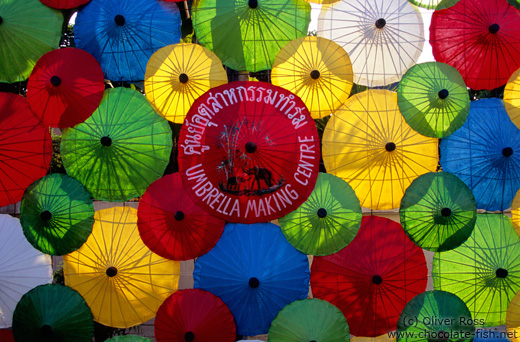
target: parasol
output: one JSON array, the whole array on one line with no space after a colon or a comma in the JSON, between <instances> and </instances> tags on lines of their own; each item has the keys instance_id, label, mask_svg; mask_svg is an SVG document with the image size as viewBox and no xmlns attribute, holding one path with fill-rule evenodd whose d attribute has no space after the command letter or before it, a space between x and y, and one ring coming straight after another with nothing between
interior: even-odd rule
<instances>
[{"instance_id":1,"label":"parasol","mask_svg":"<svg viewBox=\"0 0 520 342\"><path fill-rule=\"evenodd\" d=\"M318 299L303 299L305 300L294 301L281 310L273 321L269 330L268 342L289 342L312 341L344 342L349 340L349 327L343 313L335 306L325 301Z\"/></svg>"},{"instance_id":2,"label":"parasol","mask_svg":"<svg viewBox=\"0 0 520 342\"><path fill-rule=\"evenodd\" d=\"M405 341L409 342L420 341L442 341L465 342L472 342L475 334L475 329L474 322L466 304L454 294L448 292L435 290L433 291L427 291L417 295L408 302L400 315L397 328L397 341Z\"/></svg>"},{"instance_id":3,"label":"parasol","mask_svg":"<svg viewBox=\"0 0 520 342\"><path fill-rule=\"evenodd\" d=\"M234 342L236 338L236 331L234 318L229 309L220 298L207 291L196 289L186 289L177 292L165 300L159 309L155 321L155 336L158 342L182 342L201 341L224 342Z\"/></svg>"},{"instance_id":4,"label":"parasol","mask_svg":"<svg viewBox=\"0 0 520 342\"><path fill-rule=\"evenodd\" d=\"M400 313L409 300L426 289L427 277L426 261L422 250L408 239L404 233L400 224L385 218L374 216L365 216L362 221L361 228L352 242L342 250L332 255L314 258L311 270L311 286L314 297L328 301L338 307L344 314L349 325L351 334L358 336L367 336L374 337L395 330Z\"/></svg>"},{"instance_id":5,"label":"parasol","mask_svg":"<svg viewBox=\"0 0 520 342\"><path fill-rule=\"evenodd\" d=\"M307 36L307 32L310 21L310 5L301 0L250 0L246 1L212 0L201 0L194 3L192 9L194 30L200 44L212 51L222 60L223 64L235 70L255 72L271 68L276 56L282 47L293 39Z\"/></svg>"},{"instance_id":6,"label":"parasol","mask_svg":"<svg viewBox=\"0 0 520 342\"><path fill-rule=\"evenodd\" d=\"M430 9L436 9L437 7L443 0L409 0L411 3L419 7Z\"/></svg>"},{"instance_id":7,"label":"parasol","mask_svg":"<svg viewBox=\"0 0 520 342\"><path fill-rule=\"evenodd\" d=\"M177 5L159 1L137 0L92 0L79 11L74 29L74 37L76 46L92 54L99 62L106 78L112 81L139 81L144 79L146 64L154 52L167 45L179 43L181 36L180 28L181 24L181 18Z\"/></svg>"},{"instance_id":8,"label":"parasol","mask_svg":"<svg viewBox=\"0 0 520 342\"><path fill-rule=\"evenodd\" d=\"M170 45L160 49L153 54L148 62L145 77L145 90L147 98L159 114L172 122L182 124L189 109L196 99L212 88L227 83L228 79L222 63L216 55L207 49L197 44L180 43L182 44Z\"/></svg>"},{"instance_id":9,"label":"parasol","mask_svg":"<svg viewBox=\"0 0 520 342\"><path fill-rule=\"evenodd\" d=\"M36 341L47 342L91 342L94 334L94 323L92 314L85 301L79 293L63 285L52 285L41 285L27 292L20 300L17 305L13 315L13 333L17 342L32 342Z\"/></svg>"},{"instance_id":10,"label":"parasol","mask_svg":"<svg viewBox=\"0 0 520 342\"><path fill-rule=\"evenodd\" d=\"M8 215L0 215L0 257L2 261L0 264L0 293L0 328L7 328L11 326L13 312L18 302L24 293L36 286L52 282L52 273L51 258L34 249L27 241L23 235L19 220Z\"/></svg>"},{"instance_id":11,"label":"parasol","mask_svg":"<svg viewBox=\"0 0 520 342\"><path fill-rule=\"evenodd\" d=\"M475 326L493 326L505 324L506 312L508 306L513 297L520 289L520 237L516 234L510 218L501 214L478 214L474 231L470 237L460 246L452 250L434 254L432 275L435 289L451 292L455 294L465 302L475 321Z\"/></svg>"},{"instance_id":12,"label":"parasol","mask_svg":"<svg viewBox=\"0 0 520 342\"><path fill-rule=\"evenodd\" d=\"M520 129L520 68L511 75L511 76L504 89L503 96L504 105L507 112L512 122Z\"/></svg>"},{"instance_id":13,"label":"parasol","mask_svg":"<svg viewBox=\"0 0 520 342\"><path fill-rule=\"evenodd\" d=\"M434 252L450 250L462 244L471 234L474 228L477 214L475 199L470 189L458 177L446 172L428 173L418 177L407 189L401 201L400 212L400 221L407 236L420 247Z\"/></svg>"},{"instance_id":14,"label":"parasol","mask_svg":"<svg viewBox=\"0 0 520 342\"><path fill-rule=\"evenodd\" d=\"M86 121L72 128L64 130L61 145L61 152L63 163L68 174L80 181L95 199L114 201L124 201L142 195L146 189L152 182L161 177L169 161L172 147L172 133L167 121L155 113L145 98L137 91L125 88L114 88L106 91L99 107Z\"/></svg>"},{"instance_id":15,"label":"parasol","mask_svg":"<svg viewBox=\"0 0 520 342\"><path fill-rule=\"evenodd\" d=\"M180 132L179 143L179 167L183 181L192 199L213 215L232 222L254 223L276 219L294 210L307 199L314 187L318 173L320 156L319 141L316 128L303 102L297 97L285 89L262 82L234 82L210 90L195 101Z\"/></svg>"},{"instance_id":16,"label":"parasol","mask_svg":"<svg viewBox=\"0 0 520 342\"><path fill-rule=\"evenodd\" d=\"M355 193L349 185L341 179L330 174L320 173L317 180L314 190L306 201L294 211L279 219L281 230L289 242L300 251L306 254L317 255L326 255L334 253L340 250L350 243L356 235L361 224L361 207Z\"/></svg>"},{"instance_id":17,"label":"parasol","mask_svg":"<svg viewBox=\"0 0 520 342\"><path fill-rule=\"evenodd\" d=\"M331 5L323 7L318 20L318 36L330 39L342 46L348 54L352 63L355 83L371 87L388 85L399 81L408 68L414 65L418 59L422 51L424 43L424 31L423 22L419 11L406 0L385 1L381 0L342 0Z\"/></svg>"},{"instance_id":18,"label":"parasol","mask_svg":"<svg viewBox=\"0 0 520 342\"><path fill-rule=\"evenodd\" d=\"M470 106L470 112L465 124L452 135L442 140L440 146L440 163L444 171L452 173L458 177L468 185L476 199L477 208L491 211L504 210L510 207L514 194L520 187L520 152L520 131L509 119L504 109L503 100L496 98L488 98L472 102Z\"/></svg>"},{"instance_id":19,"label":"parasol","mask_svg":"<svg viewBox=\"0 0 520 342\"><path fill-rule=\"evenodd\" d=\"M517 293L512 299L507 309L506 316L506 323L507 332L511 338L512 342L518 342L520 337L520 293Z\"/></svg>"},{"instance_id":20,"label":"parasol","mask_svg":"<svg viewBox=\"0 0 520 342\"><path fill-rule=\"evenodd\" d=\"M385 90L368 90L353 96L335 113L328 122L323 135L323 158L326 171L345 180L355 191L363 207L374 209L388 209L397 208L406 188L419 175L436 170L438 162L438 139L427 138L417 133L406 123L398 109L396 93Z\"/></svg>"},{"instance_id":21,"label":"parasol","mask_svg":"<svg viewBox=\"0 0 520 342\"><path fill-rule=\"evenodd\" d=\"M38 59L47 52L52 50L58 48L61 37L61 32L63 21L63 17L61 13L44 5L37 0L2 0L0 4L0 53L2 56L2 63L0 63L0 82L14 83L26 80L29 76Z\"/></svg>"},{"instance_id":22,"label":"parasol","mask_svg":"<svg viewBox=\"0 0 520 342\"><path fill-rule=\"evenodd\" d=\"M92 311L95 320L100 323L111 327L126 328L140 324L154 317L158 308L167 297L177 289L180 270L179 263L162 258L152 253L144 244L140 238L137 229L137 211L130 207L114 207L96 212L94 226L91 235L83 246L76 251L64 256L64 275L66 284L80 293L85 299Z\"/></svg>"},{"instance_id":23,"label":"parasol","mask_svg":"<svg viewBox=\"0 0 520 342\"><path fill-rule=\"evenodd\" d=\"M271 73L271 78L274 85L280 86L292 92L303 100L315 120L329 115L345 102L349 96L352 88L353 75L352 66L348 54L336 43L325 38L310 36L303 38L295 39L284 46L276 58Z\"/></svg>"},{"instance_id":24,"label":"parasol","mask_svg":"<svg viewBox=\"0 0 520 342\"><path fill-rule=\"evenodd\" d=\"M59 9L72 9L88 3L91 0L40 0L40 2L50 7L56 8Z\"/></svg>"},{"instance_id":25,"label":"parasol","mask_svg":"<svg viewBox=\"0 0 520 342\"><path fill-rule=\"evenodd\" d=\"M217 244L212 250L195 261L194 280L194 287L209 291L219 297L229 308L234 316L237 327L237 334L251 336L267 333L271 322L282 308L295 300L306 298L309 290L309 267L308 260L305 254L299 252L286 241L278 226L270 223L261 223L252 225L236 224L231 223L226 225L225 231Z\"/></svg>"},{"instance_id":26,"label":"parasol","mask_svg":"<svg viewBox=\"0 0 520 342\"><path fill-rule=\"evenodd\" d=\"M520 189L519 189L516 194L512 202L511 208L512 220L515 229L520 236Z\"/></svg>"},{"instance_id":27,"label":"parasol","mask_svg":"<svg viewBox=\"0 0 520 342\"><path fill-rule=\"evenodd\" d=\"M184 260L193 259L208 252L218 241L224 229L225 221L214 217L197 206L196 202L192 201L183 186L180 174L176 173L164 176L150 185L139 203L138 212L138 226L140 235L144 243L155 253L165 258L176 260Z\"/></svg>"},{"instance_id":28,"label":"parasol","mask_svg":"<svg viewBox=\"0 0 520 342\"><path fill-rule=\"evenodd\" d=\"M91 232L94 221L94 207L90 195L78 181L64 174L51 174L36 181L26 189L20 208L20 220L24 234L33 247L47 254L54 255L63 255L78 249L87 239Z\"/></svg>"},{"instance_id":29,"label":"parasol","mask_svg":"<svg viewBox=\"0 0 520 342\"><path fill-rule=\"evenodd\" d=\"M399 108L408 124L418 132L429 137L442 138L451 134L464 124L469 112L470 101L465 83L461 76L456 69L444 63L428 62L413 66L404 74L397 91Z\"/></svg>"},{"instance_id":30,"label":"parasol","mask_svg":"<svg viewBox=\"0 0 520 342\"><path fill-rule=\"evenodd\" d=\"M468 87L476 90L485 89L494 89L505 84L513 72L520 67L520 17L517 10L508 4L506 0L487 0L483 1L461 0L448 9L433 12L430 29L430 42L432 46L433 55L438 62L446 63L454 67L460 72Z\"/></svg>"},{"instance_id":31,"label":"parasol","mask_svg":"<svg viewBox=\"0 0 520 342\"><path fill-rule=\"evenodd\" d=\"M0 329L0 340L3 342L16 342L14 339L13 334L11 329Z\"/></svg>"},{"instance_id":32,"label":"parasol","mask_svg":"<svg viewBox=\"0 0 520 342\"><path fill-rule=\"evenodd\" d=\"M98 63L93 56L83 50L72 48L52 50L40 58L36 64L30 77L27 87L27 98L32 111L48 126L64 128L74 126L88 118L98 106L103 96L104 87L104 80L102 71Z\"/></svg>"},{"instance_id":33,"label":"parasol","mask_svg":"<svg viewBox=\"0 0 520 342\"><path fill-rule=\"evenodd\" d=\"M52 155L52 143L48 128L40 124L39 120L33 115L25 98L18 95L0 92L0 148L1 152L0 157L0 207L20 201L27 186L47 173Z\"/></svg>"}]
</instances>

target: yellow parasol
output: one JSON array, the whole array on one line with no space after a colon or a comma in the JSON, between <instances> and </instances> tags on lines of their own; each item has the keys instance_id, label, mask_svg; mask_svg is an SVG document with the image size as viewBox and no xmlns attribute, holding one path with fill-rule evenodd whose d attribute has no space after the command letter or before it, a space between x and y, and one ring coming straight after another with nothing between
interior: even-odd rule
<instances>
[{"instance_id":1,"label":"yellow parasol","mask_svg":"<svg viewBox=\"0 0 520 342\"><path fill-rule=\"evenodd\" d=\"M520 342L520 292L518 292L513 298L510 303L507 310L506 315L506 324L507 332L508 336L512 342Z\"/></svg>"},{"instance_id":2,"label":"yellow parasol","mask_svg":"<svg viewBox=\"0 0 520 342\"><path fill-rule=\"evenodd\" d=\"M84 298L89 306L96 321L108 326L120 328L126 328L140 324L154 317L161 303L177 289L180 272L180 266L178 262L165 259L151 252L141 240L137 227L137 211L129 207L116 207L108 209L100 210L95 213L95 223L90 236L83 246L78 250L64 256L64 273L66 285L78 291Z\"/></svg>"},{"instance_id":3,"label":"yellow parasol","mask_svg":"<svg viewBox=\"0 0 520 342\"><path fill-rule=\"evenodd\" d=\"M506 110L510 117L513 123L520 129L520 68L512 74L507 83L505 87L503 97L504 103Z\"/></svg>"},{"instance_id":4,"label":"yellow parasol","mask_svg":"<svg viewBox=\"0 0 520 342\"><path fill-rule=\"evenodd\" d=\"M516 232L520 235L520 190L518 190L512 202L511 208L512 218L513 225Z\"/></svg>"},{"instance_id":5,"label":"yellow parasol","mask_svg":"<svg viewBox=\"0 0 520 342\"><path fill-rule=\"evenodd\" d=\"M148 62L145 75L145 90L147 98L157 112L171 122L182 124L188 111L195 100L211 88L228 83L227 75L219 58L212 52L198 44L180 43L181 44L169 45L160 49L154 53Z\"/></svg>"},{"instance_id":6,"label":"yellow parasol","mask_svg":"<svg viewBox=\"0 0 520 342\"><path fill-rule=\"evenodd\" d=\"M363 207L367 207L376 210L398 208L402 197L406 189L414 179L425 173L435 171L438 164L438 139L425 137L413 130L406 122L398 109L396 93L385 90L369 90L353 96L342 106L335 113L328 122L323 135L323 158L327 171L347 181L355 191Z\"/></svg>"},{"instance_id":7,"label":"yellow parasol","mask_svg":"<svg viewBox=\"0 0 520 342\"><path fill-rule=\"evenodd\" d=\"M348 99L353 83L353 73L352 66L349 56L343 48L334 42L325 38L310 36L293 40L284 46L275 59L271 75L272 83L282 87L296 94L303 100L314 119L319 119L332 113Z\"/></svg>"}]
</instances>

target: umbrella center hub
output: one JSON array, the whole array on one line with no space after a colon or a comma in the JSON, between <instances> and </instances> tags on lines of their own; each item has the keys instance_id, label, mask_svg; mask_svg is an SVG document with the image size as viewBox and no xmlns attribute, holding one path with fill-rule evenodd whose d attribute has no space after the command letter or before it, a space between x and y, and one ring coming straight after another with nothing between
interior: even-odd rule
<instances>
[{"instance_id":1,"label":"umbrella center hub","mask_svg":"<svg viewBox=\"0 0 520 342\"><path fill-rule=\"evenodd\" d=\"M391 152L395 150L396 148L396 147L395 143L391 142L390 142L385 145L385 147L386 151Z\"/></svg>"},{"instance_id":2,"label":"umbrella center hub","mask_svg":"<svg viewBox=\"0 0 520 342\"><path fill-rule=\"evenodd\" d=\"M50 325L44 324L46 325L41 326L40 331L41 335L44 337L50 337L52 334L52 327Z\"/></svg>"},{"instance_id":3,"label":"umbrella center hub","mask_svg":"<svg viewBox=\"0 0 520 342\"><path fill-rule=\"evenodd\" d=\"M252 153L256 152L257 148L257 145L253 142L249 142L245 144L245 149L247 153Z\"/></svg>"},{"instance_id":4,"label":"umbrella center hub","mask_svg":"<svg viewBox=\"0 0 520 342\"><path fill-rule=\"evenodd\" d=\"M488 29L490 34L495 34L499 31L500 27L497 23L493 23L495 24L490 25Z\"/></svg>"},{"instance_id":5,"label":"umbrella center hub","mask_svg":"<svg viewBox=\"0 0 520 342\"><path fill-rule=\"evenodd\" d=\"M506 157L511 157L509 156L513 155L513 151L514 152L512 148L511 147L507 147L502 150L502 153L505 158Z\"/></svg>"},{"instance_id":6,"label":"umbrella center hub","mask_svg":"<svg viewBox=\"0 0 520 342\"><path fill-rule=\"evenodd\" d=\"M372 282L377 285L381 284L383 281L382 277L379 275L374 275L372 278Z\"/></svg>"},{"instance_id":7,"label":"umbrella center hub","mask_svg":"<svg viewBox=\"0 0 520 342\"><path fill-rule=\"evenodd\" d=\"M386 24L386 20L384 18L380 18L375 22L375 26L379 29L382 29Z\"/></svg>"},{"instance_id":8,"label":"umbrella center hub","mask_svg":"<svg viewBox=\"0 0 520 342\"><path fill-rule=\"evenodd\" d=\"M53 86L57 86L56 87L60 85L62 81L60 77L56 76L52 76L50 80L50 82Z\"/></svg>"},{"instance_id":9,"label":"umbrella center hub","mask_svg":"<svg viewBox=\"0 0 520 342\"><path fill-rule=\"evenodd\" d=\"M175 220L180 221L184 219L184 213L182 211L178 211L174 213Z\"/></svg>"},{"instance_id":10,"label":"umbrella center hub","mask_svg":"<svg viewBox=\"0 0 520 342\"><path fill-rule=\"evenodd\" d=\"M498 278L502 278L502 279L507 277L508 275L508 271L502 268L498 268L495 273L496 273L496 277Z\"/></svg>"},{"instance_id":11,"label":"umbrella center hub","mask_svg":"<svg viewBox=\"0 0 520 342\"><path fill-rule=\"evenodd\" d=\"M116 15L114 19L115 23L119 26L123 26L124 25L126 20L125 20L124 16L117 14L119 15Z\"/></svg>"},{"instance_id":12,"label":"umbrella center hub","mask_svg":"<svg viewBox=\"0 0 520 342\"><path fill-rule=\"evenodd\" d=\"M0 15L0 24L4 23L3 22L3 19Z\"/></svg>"},{"instance_id":13,"label":"umbrella center hub","mask_svg":"<svg viewBox=\"0 0 520 342\"><path fill-rule=\"evenodd\" d=\"M52 213L50 211L46 210L42 212L41 211L40 218L44 221L49 221L52 217Z\"/></svg>"},{"instance_id":14,"label":"umbrella center hub","mask_svg":"<svg viewBox=\"0 0 520 342\"><path fill-rule=\"evenodd\" d=\"M258 0L249 0L248 3L249 7L253 9L257 8L258 6Z\"/></svg>"},{"instance_id":15,"label":"umbrella center hub","mask_svg":"<svg viewBox=\"0 0 520 342\"><path fill-rule=\"evenodd\" d=\"M446 99L449 95L449 91L447 89L443 89L438 92L438 97L441 99Z\"/></svg>"},{"instance_id":16,"label":"umbrella center hub","mask_svg":"<svg viewBox=\"0 0 520 342\"><path fill-rule=\"evenodd\" d=\"M249 286L252 288L258 288L260 284L259 280L255 277L251 277L249 280Z\"/></svg>"},{"instance_id":17,"label":"umbrella center hub","mask_svg":"<svg viewBox=\"0 0 520 342\"><path fill-rule=\"evenodd\" d=\"M194 341L195 337L194 333L190 331L186 332L184 336L184 340L187 342L191 342Z\"/></svg>"},{"instance_id":18,"label":"umbrella center hub","mask_svg":"<svg viewBox=\"0 0 520 342\"><path fill-rule=\"evenodd\" d=\"M322 208L318 209L317 213L318 217L323 218L325 218L327 216L327 212L326 209Z\"/></svg>"},{"instance_id":19,"label":"umbrella center hub","mask_svg":"<svg viewBox=\"0 0 520 342\"><path fill-rule=\"evenodd\" d=\"M441 209L441 215L444 217L449 217L452 213L451 209L446 207Z\"/></svg>"},{"instance_id":20,"label":"umbrella center hub","mask_svg":"<svg viewBox=\"0 0 520 342\"><path fill-rule=\"evenodd\" d=\"M320 72L317 70L312 70L310 74L311 78L315 80L319 78L320 76Z\"/></svg>"},{"instance_id":21,"label":"umbrella center hub","mask_svg":"<svg viewBox=\"0 0 520 342\"><path fill-rule=\"evenodd\" d=\"M179 76L179 82L183 84L186 84L189 80L189 78L187 74L183 73L182 72Z\"/></svg>"},{"instance_id":22,"label":"umbrella center hub","mask_svg":"<svg viewBox=\"0 0 520 342\"><path fill-rule=\"evenodd\" d=\"M103 146L107 147L111 146L112 142L112 139L111 138L107 136L103 136L100 141Z\"/></svg>"},{"instance_id":23,"label":"umbrella center hub","mask_svg":"<svg viewBox=\"0 0 520 342\"><path fill-rule=\"evenodd\" d=\"M112 266L106 269L106 274L107 276L112 278L113 277L117 275L118 271L116 267Z\"/></svg>"}]
</instances>

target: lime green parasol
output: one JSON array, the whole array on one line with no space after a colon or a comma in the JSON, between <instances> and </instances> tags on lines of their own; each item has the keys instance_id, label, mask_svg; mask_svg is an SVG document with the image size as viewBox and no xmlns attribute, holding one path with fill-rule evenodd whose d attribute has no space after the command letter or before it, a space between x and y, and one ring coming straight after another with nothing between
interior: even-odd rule
<instances>
[{"instance_id":1,"label":"lime green parasol","mask_svg":"<svg viewBox=\"0 0 520 342\"><path fill-rule=\"evenodd\" d=\"M62 138L61 151L64 165L67 173L81 182L95 199L113 201L125 201L142 195L151 183L162 176L169 161L172 147L172 133L167 121L156 113L143 95L134 90L125 88L113 88L106 91L99 107L85 122L64 130Z\"/></svg>"}]
</instances>

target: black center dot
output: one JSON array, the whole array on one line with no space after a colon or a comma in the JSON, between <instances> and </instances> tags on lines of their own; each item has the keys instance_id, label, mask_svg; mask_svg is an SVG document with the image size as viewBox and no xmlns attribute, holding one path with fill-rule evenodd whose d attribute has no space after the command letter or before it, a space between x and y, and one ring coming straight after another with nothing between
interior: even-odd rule
<instances>
[{"instance_id":1,"label":"black center dot","mask_svg":"<svg viewBox=\"0 0 520 342\"><path fill-rule=\"evenodd\" d=\"M112 267L107 268L106 271L106 275L109 277L113 277L117 275L118 271L116 267L110 266Z\"/></svg>"},{"instance_id":2,"label":"black center dot","mask_svg":"<svg viewBox=\"0 0 520 342\"><path fill-rule=\"evenodd\" d=\"M182 211L179 211L175 212L174 216L177 221L180 221L184 219L184 213Z\"/></svg>"},{"instance_id":3,"label":"black center dot","mask_svg":"<svg viewBox=\"0 0 520 342\"><path fill-rule=\"evenodd\" d=\"M508 271L502 268L498 268L495 273L496 273L496 277L499 278L506 278L508 275Z\"/></svg>"},{"instance_id":4,"label":"black center dot","mask_svg":"<svg viewBox=\"0 0 520 342\"><path fill-rule=\"evenodd\" d=\"M490 25L488 29L490 34L495 34L499 31L500 27L498 24L494 23L495 24Z\"/></svg>"},{"instance_id":5,"label":"black center dot","mask_svg":"<svg viewBox=\"0 0 520 342\"><path fill-rule=\"evenodd\" d=\"M50 211L46 210L42 212L41 211L40 218L44 221L49 221L52 217L52 213Z\"/></svg>"},{"instance_id":6,"label":"black center dot","mask_svg":"<svg viewBox=\"0 0 520 342\"><path fill-rule=\"evenodd\" d=\"M62 81L60 77L56 76L52 76L50 80L50 82L53 86L57 86L56 87L60 85Z\"/></svg>"},{"instance_id":7,"label":"black center dot","mask_svg":"<svg viewBox=\"0 0 520 342\"><path fill-rule=\"evenodd\" d=\"M190 331L186 332L184 336L184 340L187 342L191 342L194 341L195 337L194 333Z\"/></svg>"},{"instance_id":8,"label":"black center dot","mask_svg":"<svg viewBox=\"0 0 520 342\"><path fill-rule=\"evenodd\" d=\"M250 8L254 9L258 7L258 0L249 0L248 4Z\"/></svg>"},{"instance_id":9,"label":"black center dot","mask_svg":"<svg viewBox=\"0 0 520 342\"><path fill-rule=\"evenodd\" d=\"M252 153L256 152L257 148L257 145L253 142L249 142L245 144L245 149L247 153Z\"/></svg>"},{"instance_id":10,"label":"black center dot","mask_svg":"<svg viewBox=\"0 0 520 342\"><path fill-rule=\"evenodd\" d=\"M3 19L0 15L0 24L4 23L3 22Z\"/></svg>"},{"instance_id":11,"label":"black center dot","mask_svg":"<svg viewBox=\"0 0 520 342\"><path fill-rule=\"evenodd\" d=\"M390 142L385 145L385 149L389 152L395 151L396 147L395 143L391 142Z\"/></svg>"},{"instance_id":12,"label":"black center dot","mask_svg":"<svg viewBox=\"0 0 520 342\"><path fill-rule=\"evenodd\" d=\"M441 99L446 99L449 95L449 91L447 89L443 89L438 92L438 97Z\"/></svg>"},{"instance_id":13,"label":"black center dot","mask_svg":"<svg viewBox=\"0 0 520 342\"><path fill-rule=\"evenodd\" d=\"M502 150L502 153L505 158L506 157L511 157L509 156L513 155L513 151L514 152L512 148L511 147L507 147Z\"/></svg>"},{"instance_id":14,"label":"black center dot","mask_svg":"<svg viewBox=\"0 0 520 342\"><path fill-rule=\"evenodd\" d=\"M320 76L320 72L317 70L312 70L310 74L311 78L315 80L319 78Z\"/></svg>"},{"instance_id":15,"label":"black center dot","mask_svg":"<svg viewBox=\"0 0 520 342\"><path fill-rule=\"evenodd\" d=\"M372 282L377 285L381 284L383 281L382 277L379 275L374 275L372 278Z\"/></svg>"},{"instance_id":16,"label":"black center dot","mask_svg":"<svg viewBox=\"0 0 520 342\"><path fill-rule=\"evenodd\" d=\"M318 209L317 213L318 217L323 218L325 218L327 216L327 212L326 209L322 208Z\"/></svg>"},{"instance_id":17,"label":"black center dot","mask_svg":"<svg viewBox=\"0 0 520 342\"><path fill-rule=\"evenodd\" d=\"M47 337L51 336L52 332L52 327L50 325L44 324L46 325L41 326L40 331L41 335L45 337Z\"/></svg>"},{"instance_id":18,"label":"black center dot","mask_svg":"<svg viewBox=\"0 0 520 342\"><path fill-rule=\"evenodd\" d=\"M383 18L381 18L376 21L375 25L378 29L382 29L386 24L386 20Z\"/></svg>"},{"instance_id":19,"label":"black center dot","mask_svg":"<svg viewBox=\"0 0 520 342\"><path fill-rule=\"evenodd\" d=\"M253 278L250 278L248 283L251 288L258 288L260 284L259 280L255 277L251 277Z\"/></svg>"},{"instance_id":20,"label":"black center dot","mask_svg":"<svg viewBox=\"0 0 520 342\"><path fill-rule=\"evenodd\" d=\"M179 82L185 84L189 81L189 78L187 74L183 73L179 75Z\"/></svg>"},{"instance_id":21,"label":"black center dot","mask_svg":"<svg viewBox=\"0 0 520 342\"><path fill-rule=\"evenodd\" d=\"M126 20L125 20L124 16L117 14L119 15L116 15L114 19L115 23L119 26L123 26L124 25Z\"/></svg>"},{"instance_id":22,"label":"black center dot","mask_svg":"<svg viewBox=\"0 0 520 342\"><path fill-rule=\"evenodd\" d=\"M103 136L100 140L101 144L106 147L107 147L111 146L112 142L112 139L111 138L107 136Z\"/></svg>"},{"instance_id":23,"label":"black center dot","mask_svg":"<svg viewBox=\"0 0 520 342\"><path fill-rule=\"evenodd\" d=\"M446 207L441 209L441 214L443 217L447 217L451 215L452 213L451 209Z\"/></svg>"}]
</instances>

